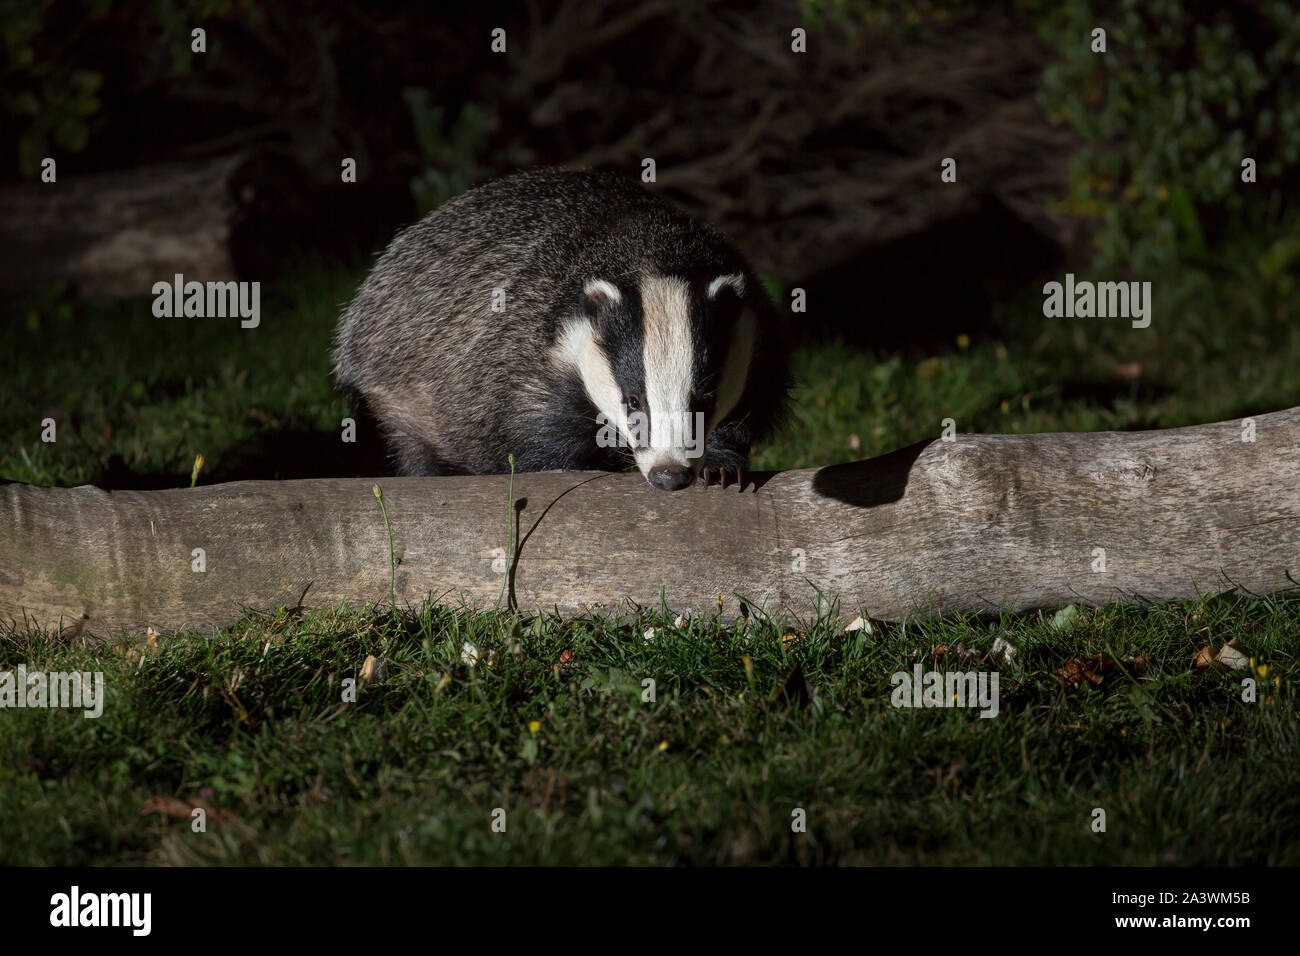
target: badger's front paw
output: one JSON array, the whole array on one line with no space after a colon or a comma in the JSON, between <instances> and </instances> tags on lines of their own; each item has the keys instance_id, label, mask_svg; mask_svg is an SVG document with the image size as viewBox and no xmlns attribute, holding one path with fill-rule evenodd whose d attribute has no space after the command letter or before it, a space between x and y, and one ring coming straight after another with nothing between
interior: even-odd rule
<instances>
[{"instance_id":1,"label":"badger's front paw","mask_svg":"<svg viewBox=\"0 0 1300 956\"><path fill-rule=\"evenodd\" d=\"M699 475L699 482L705 485L720 484L725 488L734 483L743 487L744 481L744 474L748 467L749 449L747 440L741 445L740 436L720 435L715 431L708 441Z\"/></svg>"},{"instance_id":2,"label":"badger's front paw","mask_svg":"<svg viewBox=\"0 0 1300 956\"><path fill-rule=\"evenodd\" d=\"M735 484L743 486L744 482L744 468L738 468L729 469L723 468L706 468L701 469L698 480L699 484L708 485L719 484L725 487Z\"/></svg>"}]
</instances>

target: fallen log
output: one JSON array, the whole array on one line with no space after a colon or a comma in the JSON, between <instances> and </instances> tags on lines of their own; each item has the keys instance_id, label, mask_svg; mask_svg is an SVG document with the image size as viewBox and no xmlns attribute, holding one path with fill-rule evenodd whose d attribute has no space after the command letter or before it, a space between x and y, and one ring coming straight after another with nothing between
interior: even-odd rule
<instances>
[{"instance_id":1,"label":"fallen log","mask_svg":"<svg viewBox=\"0 0 1300 956\"><path fill-rule=\"evenodd\" d=\"M962 436L920 443L872 460L806 470L752 475L743 488L695 487L673 495L653 489L637 474L547 472L509 476L379 479L392 531L396 600L404 606L427 598L493 607L508 574L510 596L524 612L557 610L566 615L638 604L715 613L734 618L741 606L808 615L837 601L841 612L891 620L918 615L1015 611L1080 603L1166 601L1233 589L1257 595L1294 589L1300 580L1300 407L1244 420L1151 432ZM390 601L389 536L371 478L241 482L191 489L107 492L90 486L64 489L0 485L0 617L89 634L212 628L230 624L245 610Z\"/></svg>"},{"instance_id":2,"label":"fallen log","mask_svg":"<svg viewBox=\"0 0 1300 956\"><path fill-rule=\"evenodd\" d=\"M264 278L266 234L278 238L284 233L280 223L302 204L295 200L302 178L292 163L280 157L245 153L204 160L154 165L122 171L74 176L66 173L54 183L21 183L0 188L0 289L18 289L51 282L69 282L82 296L149 297L155 281L170 281L177 272L201 281L234 280L242 265L258 268L256 278Z\"/></svg>"}]
</instances>

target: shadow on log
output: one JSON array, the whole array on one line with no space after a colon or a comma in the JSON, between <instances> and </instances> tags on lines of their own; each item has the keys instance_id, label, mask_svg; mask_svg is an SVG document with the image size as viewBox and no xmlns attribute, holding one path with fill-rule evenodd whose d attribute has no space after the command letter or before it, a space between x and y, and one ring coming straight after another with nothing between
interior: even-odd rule
<instances>
[{"instance_id":1,"label":"shadow on log","mask_svg":"<svg viewBox=\"0 0 1300 956\"><path fill-rule=\"evenodd\" d=\"M1295 589L1300 579L1300 407L1245 420L1150 432L976 436L925 442L869 461L752 476L743 488L694 487L672 495L653 489L637 474L547 472L517 475L511 503L508 476L379 479L394 534L397 602L460 601L481 609L495 605L505 574L520 611L576 614L640 604L713 613L723 597L723 619L738 616L742 599L758 609L810 616L833 600L843 612L890 620L919 615L996 613L1081 603L1165 601L1234 589L1258 595ZM0 486L0 617L102 637L117 631L207 629L229 625L246 609L389 602L389 541L372 478L240 482L192 489L106 492L98 488L50 489L17 484ZM506 556L512 521L517 553Z\"/></svg>"}]
</instances>

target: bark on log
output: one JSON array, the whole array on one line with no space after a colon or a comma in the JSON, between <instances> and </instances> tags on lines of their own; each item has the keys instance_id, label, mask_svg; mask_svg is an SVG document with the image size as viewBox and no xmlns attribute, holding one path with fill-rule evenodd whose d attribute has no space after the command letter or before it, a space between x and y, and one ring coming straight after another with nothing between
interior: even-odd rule
<instances>
[{"instance_id":1,"label":"bark on log","mask_svg":"<svg viewBox=\"0 0 1300 956\"><path fill-rule=\"evenodd\" d=\"M1255 594L1292 590L1300 579L1300 413L1298 408L1244 421L1151 432L959 436L953 441L928 441L869 461L752 477L744 488L696 487L673 495L653 490L636 474L535 473L515 476L516 550L511 588L521 610L572 613L636 603L681 610L693 608L735 617L741 596L757 607L811 615L819 598L838 601L843 615L863 611L878 619L1146 600L1166 601L1236 588ZM118 630L206 628L231 624L244 609L389 600L389 541L371 479L255 482L153 492L51 489L15 484L0 487L0 616L102 636ZM507 542L508 476L379 479L393 530L398 604L463 598L472 606L491 607L498 597ZM206 571L191 570L197 548L205 552Z\"/></svg>"}]
</instances>

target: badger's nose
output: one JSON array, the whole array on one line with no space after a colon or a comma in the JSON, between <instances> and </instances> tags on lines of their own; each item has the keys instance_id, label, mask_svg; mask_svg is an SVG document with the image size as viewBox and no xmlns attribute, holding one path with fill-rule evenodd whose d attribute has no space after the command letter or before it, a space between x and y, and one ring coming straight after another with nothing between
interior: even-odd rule
<instances>
[{"instance_id":1,"label":"badger's nose","mask_svg":"<svg viewBox=\"0 0 1300 956\"><path fill-rule=\"evenodd\" d=\"M672 464L670 465L661 465L651 468L647 477L649 482L654 486L662 490L671 491L679 490L691 484L694 478L693 471L689 467Z\"/></svg>"}]
</instances>

